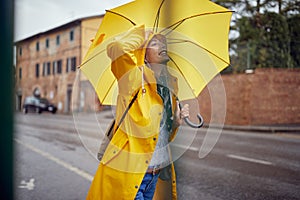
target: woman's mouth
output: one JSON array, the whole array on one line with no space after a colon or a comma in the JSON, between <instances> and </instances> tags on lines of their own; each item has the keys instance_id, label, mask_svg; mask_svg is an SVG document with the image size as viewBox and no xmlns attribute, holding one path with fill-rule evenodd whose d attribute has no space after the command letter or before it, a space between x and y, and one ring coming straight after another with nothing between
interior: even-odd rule
<instances>
[{"instance_id":1,"label":"woman's mouth","mask_svg":"<svg viewBox=\"0 0 300 200\"><path fill-rule=\"evenodd\" d=\"M161 50L163 51L159 52L159 55L162 56L167 55L167 51L165 50Z\"/></svg>"}]
</instances>

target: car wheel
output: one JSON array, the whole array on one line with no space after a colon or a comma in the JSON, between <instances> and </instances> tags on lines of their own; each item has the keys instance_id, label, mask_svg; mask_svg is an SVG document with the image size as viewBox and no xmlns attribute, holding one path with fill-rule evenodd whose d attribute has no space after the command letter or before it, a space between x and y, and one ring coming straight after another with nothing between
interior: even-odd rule
<instances>
[{"instance_id":1,"label":"car wheel","mask_svg":"<svg viewBox=\"0 0 300 200\"><path fill-rule=\"evenodd\" d=\"M41 114L41 112L42 112L40 108L37 107L35 111L37 112L35 113Z\"/></svg>"}]
</instances>

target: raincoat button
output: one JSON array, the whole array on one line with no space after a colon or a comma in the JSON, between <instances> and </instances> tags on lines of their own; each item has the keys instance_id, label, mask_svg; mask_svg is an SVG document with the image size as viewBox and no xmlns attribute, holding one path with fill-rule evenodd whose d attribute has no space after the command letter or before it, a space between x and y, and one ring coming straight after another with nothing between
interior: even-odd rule
<instances>
[{"instance_id":1,"label":"raincoat button","mask_svg":"<svg viewBox=\"0 0 300 200\"><path fill-rule=\"evenodd\" d=\"M114 150L113 153L114 154L117 152Z\"/></svg>"},{"instance_id":2,"label":"raincoat button","mask_svg":"<svg viewBox=\"0 0 300 200\"><path fill-rule=\"evenodd\" d=\"M138 189L138 185L135 185L135 188Z\"/></svg>"},{"instance_id":3,"label":"raincoat button","mask_svg":"<svg viewBox=\"0 0 300 200\"><path fill-rule=\"evenodd\" d=\"M154 137L153 140L156 141L156 137Z\"/></svg>"},{"instance_id":4,"label":"raincoat button","mask_svg":"<svg viewBox=\"0 0 300 200\"><path fill-rule=\"evenodd\" d=\"M148 160L146 160L145 163L148 164Z\"/></svg>"}]
</instances>

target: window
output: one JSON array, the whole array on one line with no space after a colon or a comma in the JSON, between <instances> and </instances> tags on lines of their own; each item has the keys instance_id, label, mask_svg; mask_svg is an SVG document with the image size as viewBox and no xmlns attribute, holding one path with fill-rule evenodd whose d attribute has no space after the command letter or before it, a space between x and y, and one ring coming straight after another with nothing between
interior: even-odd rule
<instances>
[{"instance_id":1,"label":"window","mask_svg":"<svg viewBox=\"0 0 300 200\"><path fill-rule=\"evenodd\" d=\"M60 43L60 36L58 34L56 37L56 44L59 45Z\"/></svg>"},{"instance_id":2,"label":"window","mask_svg":"<svg viewBox=\"0 0 300 200\"><path fill-rule=\"evenodd\" d=\"M21 57L22 53L22 47L19 47L19 54Z\"/></svg>"},{"instance_id":3,"label":"window","mask_svg":"<svg viewBox=\"0 0 300 200\"><path fill-rule=\"evenodd\" d=\"M22 69L23 68L19 67L19 78L21 81L22 77Z\"/></svg>"},{"instance_id":4,"label":"window","mask_svg":"<svg viewBox=\"0 0 300 200\"><path fill-rule=\"evenodd\" d=\"M47 76L51 74L51 63L49 62L44 62L43 65L43 76Z\"/></svg>"},{"instance_id":5,"label":"window","mask_svg":"<svg viewBox=\"0 0 300 200\"><path fill-rule=\"evenodd\" d=\"M62 73L62 60L58 60L57 63L57 73L60 74Z\"/></svg>"},{"instance_id":6,"label":"window","mask_svg":"<svg viewBox=\"0 0 300 200\"><path fill-rule=\"evenodd\" d=\"M76 57L70 57L72 58L67 58L66 72L76 71Z\"/></svg>"},{"instance_id":7,"label":"window","mask_svg":"<svg viewBox=\"0 0 300 200\"><path fill-rule=\"evenodd\" d=\"M71 60L71 71L76 71L76 57L72 57Z\"/></svg>"},{"instance_id":8,"label":"window","mask_svg":"<svg viewBox=\"0 0 300 200\"><path fill-rule=\"evenodd\" d=\"M47 48L49 48L49 39L47 38L45 42L46 49Z\"/></svg>"},{"instance_id":9,"label":"window","mask_svg":"<svg viewBox=\"0 0 300 200\"><path fill-rule=\"evenodd\" d=\"M73 41L74 39L74 31L72 29L70 32L70 41Z\"/></svg>"},{"instance_id":10,"label":"window","mask_svg":"<svg viewBox=\"0 0 300 200\"><path fill-rule=\"evenodd\" d=\"M49 62L47 62L47 75L50 75L51 73L51 63Z\"/></svg>"},{"instance_id":11,"label":"window","mask_svg":"<svg viewBox=\"0 0 300 200\"><path fill-rule=\"evenodd\" d=\"M36 76L38 79L39 75L39 64L36 64Z\"/></svg>"},{"instance_id":12,"label":"window","mask_svg":"<svg viewBox=\"0 0 300 200\"><path fill-rule=\"evenodd\" d=\"M59 61L54 61L53 64L53 74L61 74L62 72L62 60L57 60Z\"/></svg>"},{"instance_id":13,"label":"window","mask_svg":"<svg viewBox=\"0 0 300 200\"><path fill-rule=\"evenodd\" d=\"M36 51L39 51L39 42L37 42L36 45Z\"/></svg>"}]
</instances>

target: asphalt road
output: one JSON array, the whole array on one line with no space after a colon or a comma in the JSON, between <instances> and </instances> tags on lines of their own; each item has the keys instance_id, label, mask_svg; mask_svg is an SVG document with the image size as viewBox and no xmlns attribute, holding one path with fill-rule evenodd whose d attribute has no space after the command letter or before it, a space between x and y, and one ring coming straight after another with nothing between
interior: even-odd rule
<instances>
[{"instance_id":1,"label":"asphalt road","mask_svg":"<svg viewBox=\"0 0 300 200\"><path fill-rule=\"evenodd\" d=\"M290 134L277 133L273 134L256 133L203 128L197 132L183 125L179 131L176 141L172 144L178 183L178 199L183 200L203 199L208 200L249 199L300 199L300 133ZM110 121L112 114L108 112L98 114L55 115L44 113L40 115L32 113L25 115L16 113L14 141L15 155L14 170L15 200L23 200L43 199L50 200L84 200L98 163L95 157L101 136Z\"/></svg>"}]
</instances>

